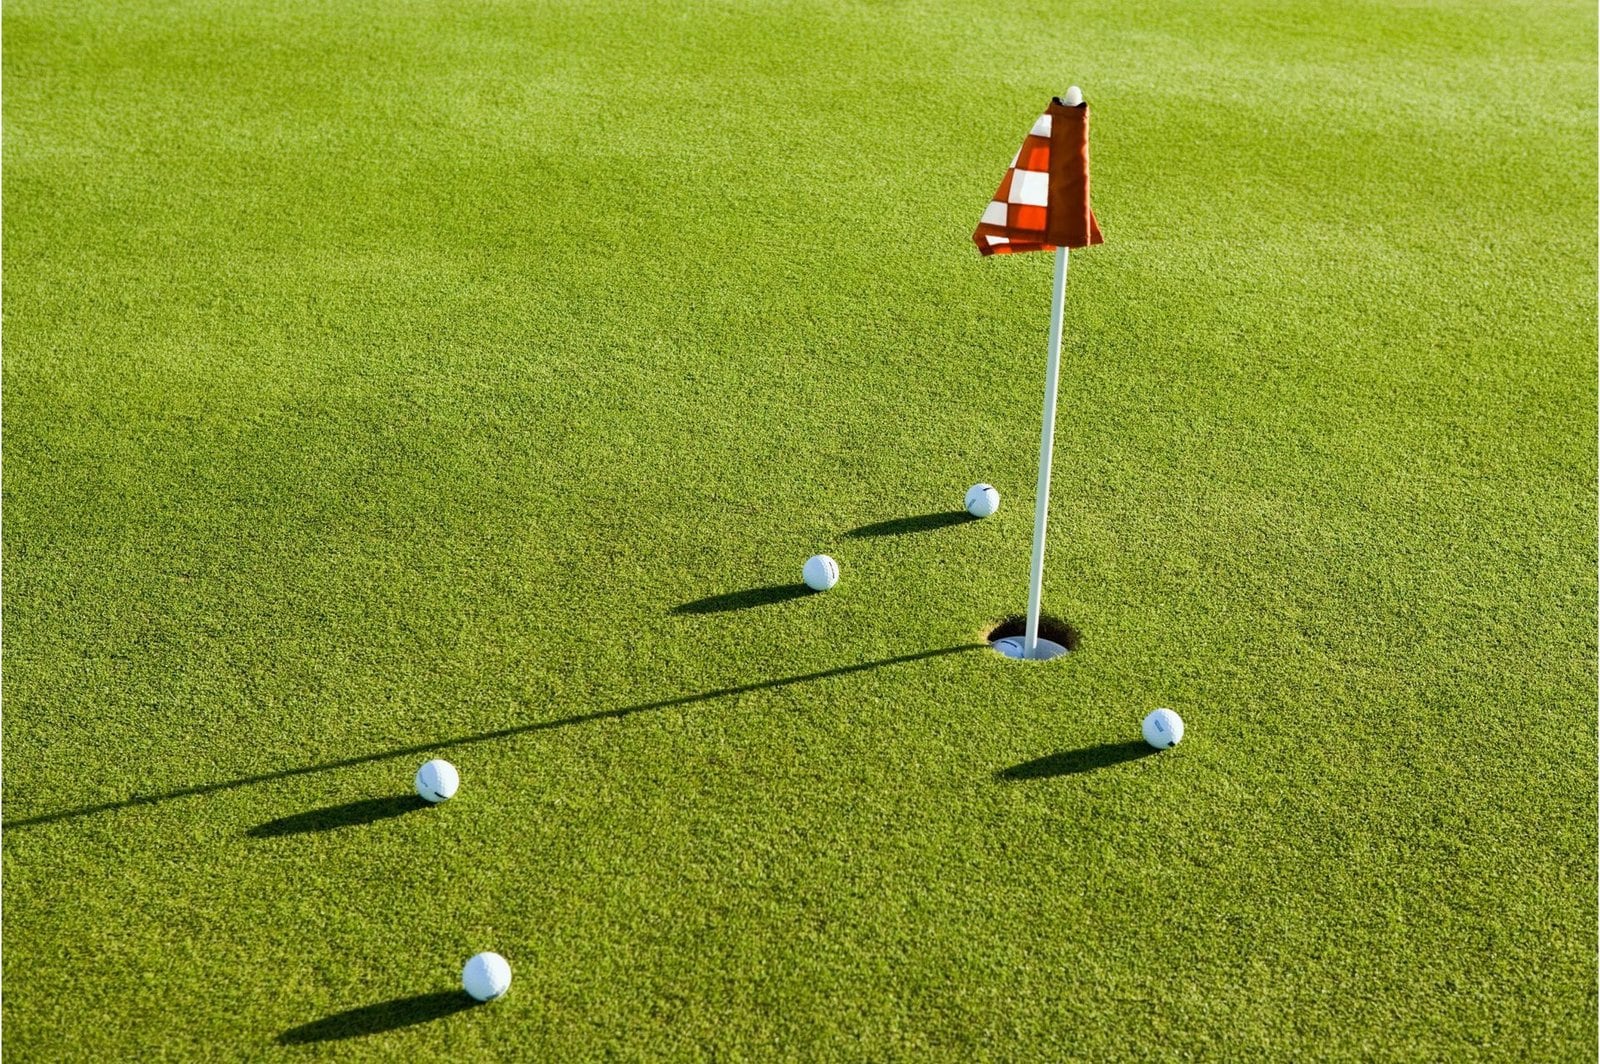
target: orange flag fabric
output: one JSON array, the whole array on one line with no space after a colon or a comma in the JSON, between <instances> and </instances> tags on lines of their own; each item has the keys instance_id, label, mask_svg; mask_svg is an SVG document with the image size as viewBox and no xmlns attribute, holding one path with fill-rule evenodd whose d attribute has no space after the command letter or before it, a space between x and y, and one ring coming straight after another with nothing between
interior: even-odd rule
<instances>
[{"instance_id":1,"label":"orange flag fabric","mask_svg":"<svg viewBox=\"0 0 1600 1064\"><path fill-rule=\"evenodd\" d=\"M1089 115L1087 102L1070 107L1056 97L1031 129L972 236L982 255L1054 250L1058 247L1079 248L1104 242L1091 208L1088 141Z\"/></svg>"}]
</instances>

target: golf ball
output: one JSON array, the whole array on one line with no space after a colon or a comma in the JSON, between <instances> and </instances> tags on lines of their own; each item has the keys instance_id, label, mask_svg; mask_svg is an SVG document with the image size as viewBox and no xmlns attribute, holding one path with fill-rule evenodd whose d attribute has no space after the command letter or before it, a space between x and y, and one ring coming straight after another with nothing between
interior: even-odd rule
<instances>
[{"instance_id":1,"label":"golf ball","mask_svg":"<svg viewBox=\"0 0 1600 1064\"><path fill-rule=\"evenodd\" d=\"M840 571L838 563L830 556L819 554L811 557L805 562L802 573L802 578L806 586L816 591L825 591L833 587L839 580Z\"/></svg>"},{"instance_id":2,"label":"golf ball","mask_svg":"<svg viewBox=\"0 0 1600 1064\"><path fill-rule=\"evenodd\" d=\"M996 512L1000 504L999 492L991 485L984 483L978 483L969 488L965 496L964 505L968 513L977 518L985 518Z\"/></svg>"},{"instance_id":3,"label":"golf ball","mask_svg":"<svg viewBox=\"0 0 1600 1064\"><path fill-rule=\"evenodd\" d=\"M463 967L461 979L463 988L468 995L481 1002L491 1001L505 994L510 985L512 977L510 965L504 957L494 952L482 952L469 959Z\"/></svg>"},{"instance_id":4,"label":"golf ball","mask_svg":"<svg viewBox=\"0 0 1600 1064\"><path fill-rule=\"evenodd\" d=\"M1144 739L1149 745L1158 749L1164 749L1176 746L1182 740L1184 733L1184 724L1180 716L1170 708L1158 708L1150 713L1143 721L1142 730Z\"/></svg>"},{"instance_id":5,"label":"golf ball","mask_svg":"<svg viewBox=\"0 0 1600 1064\"><path fill-rule=\"evenodd\" d=\"M1067 91L1062 98L1063 104L1070 107L1075 107L1083 104L1083 95L1081 89L1077 86L1071 86Z\"/></svg>"},{"instance_id":6,"label":"golf ball","mask_svg":"<svg viewBox=\"0 0 1600 1064\"><path fill-rule=\"evenodd\" d=\"M455 767L449 762L439 759L434 759L426 762L418 769L414 779L415 792L425 800L431 803L438 803L450 798L457 792L459 785L459 775Z\"/></svg>"}]
</instances>

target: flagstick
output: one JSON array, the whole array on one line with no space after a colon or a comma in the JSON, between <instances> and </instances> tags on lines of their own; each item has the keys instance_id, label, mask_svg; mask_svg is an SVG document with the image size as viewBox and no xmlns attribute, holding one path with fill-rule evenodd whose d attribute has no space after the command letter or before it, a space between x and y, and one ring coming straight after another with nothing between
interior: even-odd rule
<instances>
[{"instance_id":1,"label":"flagstick","mask_svg":"<svg viewBox=\"0 0 1600 1064\"><path fill-rule=\"evenodd\" d=\"M1023 658L1027 660L1037 657L1045 541L1049 499L1056 399L1065 290L1068 265L1068 248L1058 247L1054 274L1052 308L1042 425L1038 482L1036 489L1036 507L1029 594Z\"/></svg>"}]
</instances>

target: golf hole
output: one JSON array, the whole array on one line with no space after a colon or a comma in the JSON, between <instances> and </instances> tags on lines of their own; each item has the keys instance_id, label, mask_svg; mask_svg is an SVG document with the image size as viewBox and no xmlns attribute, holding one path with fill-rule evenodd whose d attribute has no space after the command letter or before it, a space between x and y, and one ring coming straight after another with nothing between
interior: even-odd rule
<instances>
[{"instance_id":1,"label":"golf hole","mask_svg":"<svg viewBox=\"0 0 1600 1064\"><path fill-rule=\"evenodd\" d=\"M1011 660L1049 661L1076 649L1080 638L1077 630L1067 623L1048 616L1041 616L1038 630L1039 640L1035 656L1026 656L1025 639L1026 618L1021 616L1014 616L1006 619L990 628L985 637L991 648Z\"/></svg>"}]
</instances>

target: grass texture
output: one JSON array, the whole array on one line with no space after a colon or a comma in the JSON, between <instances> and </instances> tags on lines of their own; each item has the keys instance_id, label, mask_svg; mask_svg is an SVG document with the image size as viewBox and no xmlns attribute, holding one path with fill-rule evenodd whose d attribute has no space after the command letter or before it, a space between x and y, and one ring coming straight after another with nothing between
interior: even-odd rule
<instances>
[{"instance_id":1,"label":"grass texture","mask_svg":"<svg viewBox=\"0 0 1600 1064\"><path fill-rule=\"evenodd\" d=\"M1082 2L726 3L11 0L4 8L4 1033L8 1059L1205 1059L1593 1059L1596 1037L1596 14L1592 4ZM979 259L968 235L1034 116L1070 81L1094 104L1095 198L1107 243L1072 257L1045 602L1082 640L1052 665L1010 665L979 645L984 628L1024 607L1051 258ZM504 1001L468 1009L454 989L462 961L485 948L509 957L516 981ZM461 767L461 795L433 810L406 801L414 767L434 755ZM1173 752L1141 757L1139 719L1160 704L1184 714L1189 738ZM844 580L826 596L790 594L807 554L836 555ZM979 479L1005 497L992 520L945 520Z\"/></svg>"}]
</instances>

